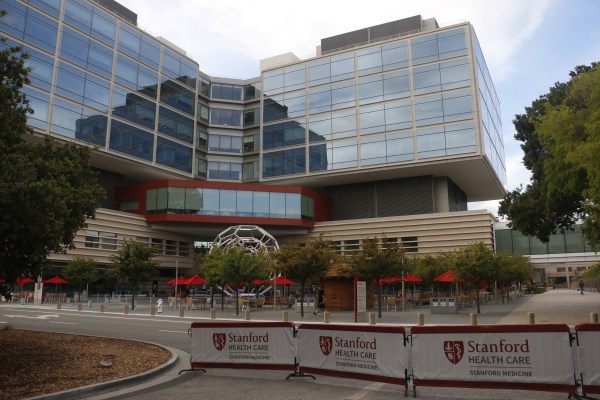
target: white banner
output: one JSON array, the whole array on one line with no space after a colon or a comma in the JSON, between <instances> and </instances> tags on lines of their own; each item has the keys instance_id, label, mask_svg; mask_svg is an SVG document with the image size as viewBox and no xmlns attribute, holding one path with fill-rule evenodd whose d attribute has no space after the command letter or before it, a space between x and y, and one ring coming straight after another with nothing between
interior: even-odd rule
<instances>
[{"instance_id":1,"label":"white banner","mask_svg":"<svg viewBox=\"0 0 600 400\"><path fill-rule=\"evenodd\" d=\"M579 369L580 370L584 393L600 393L600 324L593 324L582 324L576 326L578 341L578 351Z\"/></svg>"},{"instance_id":2,"label":"white banner","mask_svg":"<svg viewBox=\"0 0 600 400\"><path fill-rule=\"evenodd\" d=\"M238 368L261 369L294 370L295 366L296 344L293 333L293 323L266 322L262 323L256 322L210 322L204 323L195 321L192 325L191 334L191 362L192 368Z\"/></svg>"},{"instance_id":3,"label":"white banner","mask_svg":"<svg viewBox=\"0 0 600 400\"><path fill-rule=\"evenodd\" d=\"M405 331L403 327L379 326L375 327L367 326L320 324L301 324L298 329L298 353L299 371L301 372L398 384L405 384L406 373L408 358L405 343Z\"/></svg>"},{"instance_id":4,"label":"white banner","mask_svg":"<svg viewBox=\"0 0 600 400\"><path fill-rule=\"evenodd\" d=\"M415 385L468 387L507 388L571 392L575 390L573 353L570 344L569 329L567 325L499 325L477 326L419 326L411 328L412 340L412 358L413 376Z\"/></svg>"}]
</instances>

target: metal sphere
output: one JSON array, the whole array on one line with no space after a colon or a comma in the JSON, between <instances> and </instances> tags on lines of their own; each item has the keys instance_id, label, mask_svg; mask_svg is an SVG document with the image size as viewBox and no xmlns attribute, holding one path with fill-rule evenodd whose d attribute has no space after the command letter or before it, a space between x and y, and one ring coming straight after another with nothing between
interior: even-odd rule
<instances>
[{"instance_id":1,"label":"metal sphere","mask_svg":"<svg viewBox=\"0 0 600 400\"><path fill-rule=\"evenodd\" d=\"M250 254L258 254L261 250L269 252L270 251L278 250L279 246L277 240L264 229L255 225L238 225L236 226L232 226L226 229L217 236L213 242L213 247L220 247L224 249L232 245L239 246L243 246Z\"/></svg>"}]
</instances>

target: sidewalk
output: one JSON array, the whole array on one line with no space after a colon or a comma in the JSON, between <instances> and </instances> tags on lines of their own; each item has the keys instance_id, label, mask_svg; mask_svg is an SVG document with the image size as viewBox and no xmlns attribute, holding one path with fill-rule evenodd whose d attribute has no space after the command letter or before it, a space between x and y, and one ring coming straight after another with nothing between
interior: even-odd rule
<instances>
[{"instance_id":1,"label":"sidewalk","mask_svg":"<svg viewBox=\"0 0 600 400\"><path fill-rule=\"evenodd\" d=\"M387 311L383 305L381 318L377 318L378 309L369 309L359 322L368 323L368 313L374 313L376 324L401 324L407 326L417 325L418 313L423 314L425 325L450 324L470 324L470 314L476 314L478 324L528 324L528 313L534 313L535 322L540 324L555 323L565 323L571 326L590 321L590 312L600 313L600 292L587 292L581 296L578 291L562 289L535 295L525 295L502 303L500 299L480 304L481 313L477 314L475 306L459 310L459 314L432 314L429 305L407 308L403 312L399 306L397 311ZM275 309L266 306L259 310L250 310L251 321L282 321L284 312L287 312L288 321L298 323L324 323L324 313L313 314L311 309L304 308L304 318L293 308ZM210 309L181 309L177 307L168 307L168 303L163 302L162 313L155 313L155 318L181 318L193 320L210 320ZM143 302L136 302L135 310L130 310L130 304L120 303L104 303L105 314L124 314L127 305L129 315L139 315L150 316L151 307L156 307L156 300L150 306L145 298ZM216 311L216 320L245 320L246 313L240 310L237 316L234 308L223 308L217 306ZM351 311L329 312L330 323L354 323L354 313ZM82 303L82 312L100 312L100 304L93 303L90 309L87 303ZM79 305L72 303L62 303L61 310L76 311ZM57 309L57 304L43 304L44 308Z\"/></svg>"}]
</instances>

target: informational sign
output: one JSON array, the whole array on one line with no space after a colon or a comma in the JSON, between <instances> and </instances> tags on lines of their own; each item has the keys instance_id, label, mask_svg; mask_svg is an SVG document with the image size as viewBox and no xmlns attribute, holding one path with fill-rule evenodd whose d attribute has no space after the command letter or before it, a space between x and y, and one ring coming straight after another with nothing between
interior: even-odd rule
<instances>
[{"instance_id":1,"label":"informational sign","mask_svg":"<svg viewBox=\"0 0 600 400\"><path fill-rule=\"evenodd\" d=\"M568 392L575 391L573 354L570 343L569 327L564 324L546 325L498 325L476 326L416 326L411 328L412 340L412 370L415 385L431 386L505 388Z\"/></svg>"},{"instance_id":2,"label":"informational sign","mask_svg":"<svg viewBox=\"0 0 600 400\"><path fill-rule=\"evenodd\" d=\"M356 284L356 302L357 312L360 313L365 313L367 309L366 283L365 281L357 281Z\"/></svg>"},{"instance_id":3,"label":"informational sign","mask_svg":"<svg viewBox=\"0 0 600 400\"><path fill-rule=\"evenodd\" d=\"M298 329L298 359L300 372L397 384L405 385L408 359L404 328L395 326L368 326L317 324L301 324Z\"/></svg>"},{"instance_id":4,"label":"informational sign","mask_svg":"<svg viewBox=\"0 0 600 400\"><path fill-rule=\"evenodd\" d=\"M577 325L575 329L577 333L578 351L579 369L580 370L584 393L600 393L600 345L600 324L596 323L585 324Z\"/></svg>"},{"instance_id":5,"label":"informational sign","mask_svg":"<svg viewBox=\"0 0 600 400\"><path fill-rule=\"evenodd\" d=\"M287 370L295 370L296 345L292 323L276 322L194 322L191 328L191 368L237 368Z\"/></svg>"}]
</instances>

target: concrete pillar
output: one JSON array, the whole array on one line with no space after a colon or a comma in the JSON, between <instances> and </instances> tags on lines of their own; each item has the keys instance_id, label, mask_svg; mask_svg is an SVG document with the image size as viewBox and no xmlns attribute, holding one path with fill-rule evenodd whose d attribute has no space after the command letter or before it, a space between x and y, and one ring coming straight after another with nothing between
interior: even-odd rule
<instances>
[{"instance_id":1,"label":"concrete pillar","mask_svg":"<svg viewBox=\"0 0 600 400\"><path fill-rule=\"evenodd\" d=\"M330 323L330 313L328 311L324 311L323 314L323 322L326 323Z\"/></svg>"},{"instance_id":2,"label":"concrete pillar","mask_svg":"<svg viewBox=\"0 0 600 400\"><path fill-rule=\"evenodd\" d=\"M155 316L156 312L156 307L152 306L150 308L150 314L151 316Z\"/></svg>"},{"instance_id":3,"label":"concrete pillar","mask_svg":"<svg viewBox=\"0 0 600 400\"><path fill-rule=\"evenodd\" d=\"M129 313L129 309L128 305L125 305L124 308L124 314L128 314Z\"/></svg>"},{"instance_id":4,"label":"concrete pillar","mask_svg":"<svg viewBox=\"0 0 600 400\"><path fill-rule=\"evenodd\" d=\"M529 312L528 315L528 323L531 324L535 324L535 316L533 312Z\"/></svg>"},{"instance_id":5,"label":"concrete pillar","mask_svg":"<svg viewBox=\"0 0 600 400\"><path fill-rule=\"evenodd\" d=\"M417 313L417 325L422 326L424 325L424 314L422 313Z\"/></svg>"},{"instance_id":6,"label":"concrete pillar","mask_svg":"<svg viewBox=\"0 0 600 400\"><path fill-rule=\"evenodd\" d=\"M179 310L179 315L180 317L184 317L185 309L184 307L180 307Z\"/></svg>"},{"instance_id":7,"label":"concrete pillar","mask_svg":"<svg viewBox=\"0 0 600 400\"><path fill-rule=\"evenodd\" d=\"M57 309L60 310L61 308L61 303L59 300L57 303Z\"/></svg>"},{"instance_id":8,"label":"concrete pillar","mask_svg":"<svg viewBox=\"0 0 600 400\"><path fill-rule=\"evenodd\" d=\"M78 303L78 311L82 311L83 307L83 304L82 303Z\"/></svg>"},{"instance_id":9,"label":"concrete pillar","mask_svg":"<svg viewBox=\"0 0 600 400\"><path fill-rule=\"evenodd\" d=\"M590 322L593 323L598 323L599 321L598 317L598 313L597 312L593 312L591 313L590 314Z\"/></svg>"},{"instance_id":10,"label":"concrete pillar","mask_svg":"<svg viewBox=\"0 0 600 400\"><path fill-rule=\"evenodd\" d=\"M368 322L370 325L374 325L376 324L376 320L375 313L371 313L373 312L369 313L368 314Z\"/></svg>"},{"instance_id":11,"label":"concrete pillar","mask_svg":"<svg viewBox=\"0 0 600 400\"><path fill-rule=\"evenodd\" d=\"M477 324L477 314L475 313L470 313L470 325L476 326Z\"/></svg>"},{"instance_id":12,"label":"concrete pillar","mask_svg":"<svg viewBox=\"0 0 600 400\"><path fill-rule=\"evenodd\" d=\"M210 311L210 319L214 320L215 318L216 320L216 311L218 311L214 308L211 308Z\"/></svg>"},{"instance_id":13,"label":"concrete pillar","mask_svg":"<svg viewBox=\"0 0 600 400\"><path fill-rule=\"evenodd\" d=\"M90 308L91 310L92 306L92 302L90 299L88 302L88 308Z\"/></svg>"},{"instance_id":14,"label":"concrete pillar","mask_svg":"<svg viewBox=\"0 0 600 400\"><path fill-rule=\"evenodd\" d=\"M105 312L105 304L100 304L100 312L103 313Z\"/></svg>"},{"instance_id":15,"label":"concrete pillar","mask_svg":"<svg viewBox=\"0 0 600 400\"><path fill-rule=\"evenodd\" d=\"M249 310L245 310L244 313L244 317L246 321L249 321L251 318L251 314Z\"/></svg>"},{"instance_id":16,"label":"concrete pillar","mask_svg":"<svg viewBox=\"0 0 600 400\"><path fill-rule=\"evenodd\" d=\"M289 320L288 311L282 311L282 322L288 322Z\"/></svg>"}]
</instances>

